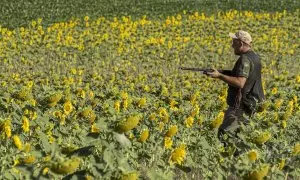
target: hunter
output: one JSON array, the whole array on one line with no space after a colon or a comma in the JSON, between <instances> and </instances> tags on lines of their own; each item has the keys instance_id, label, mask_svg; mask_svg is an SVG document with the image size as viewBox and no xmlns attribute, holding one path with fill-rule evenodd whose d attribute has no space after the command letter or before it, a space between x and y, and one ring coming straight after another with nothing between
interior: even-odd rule
<instances>
[{"instance_id":1,"label":"hunter","mask_svg":"<svg viewBox=\"0 0 300 180\"><path fill-rule=\"evenodd\" d=\"M262 67L260 59L258 55L251 49L252 43L252 39L249 33L241 30L237 32L228 34L232 39L232 47L234 51L235 55L239 56L232 70L224 74L214 69L214 72L208 72L207 75L213 78L216 78L221 80L228 84L227 97L227 103L229 107L225 112L223 121L221 125L218 130L218 137L221 141L224 134L228 132L233 132L237 133L239 129L241 123L246 124L250 121L246 116L251 117L256 111L258 102L264 101L264 94L262 86L261 71Z\"/></svg>"}]
</instances>

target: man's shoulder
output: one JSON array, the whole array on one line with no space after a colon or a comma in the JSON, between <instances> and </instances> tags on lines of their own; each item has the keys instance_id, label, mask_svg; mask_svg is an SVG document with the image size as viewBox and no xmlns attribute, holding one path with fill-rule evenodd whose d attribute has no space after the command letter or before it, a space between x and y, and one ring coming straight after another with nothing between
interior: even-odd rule
<instances>
[{"instance_id":1,"label":"man's shoulder","mask_svg":"<svg viewBox=\"0 0 300 180\"><path fill-rule=\"evenodd\" d=\"M241 64L247 63L247 64L251 62L251 59L246 53L239 56L241 57L237 60L240 61Z\"/></svg>"},{"instance_id":2,"label":"man's shoulder","mask_svg":"<svg viewBox=\"0 0 300 180\"><path fill-rule=\"evenodd\" d=\"M244 58L246 58L250 60L259 60L260 58L258 54L252 50L249 50L247 53L243 54Z\"/></svg>"}]
</instances>

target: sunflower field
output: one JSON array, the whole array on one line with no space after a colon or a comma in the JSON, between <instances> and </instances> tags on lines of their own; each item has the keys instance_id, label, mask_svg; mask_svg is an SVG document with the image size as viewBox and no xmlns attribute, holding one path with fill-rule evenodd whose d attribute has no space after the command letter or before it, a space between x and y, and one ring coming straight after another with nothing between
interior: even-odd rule
<instances>
[{"instance_id":1,"label":"sunflower field","mask_svg":"<svg viewBox=\"0 0 300 180\"><path fill-rule=\"evenodd\" d=\"M0 140L0 179L129 179L228 179L296 179L300 177L300 108L299 104L300 92L300 28L299 9L256 12L258 11L219 8L213 13L187 9L156 18L146 15L135 15L105 16L100 13L78 17L71 17L62 21L50 22L41 18L32 19L25 24L0 26ZM217 138L217 129L221 125L226 107L227 85L219 80L209 78L199 72L183 71L179 70L179 66L225 69L232 69L237 58L231 48L231 40L228 34L241 29L246 30L253 36L253 50L260 55L263 67L262 76L266 100L262 107L262 111L251 117L249 125L243 126L236 139L228 138L230 146L225 149ZM237 157L233 155L237 149L241 152Z\"/></svg>"}]
</instances>

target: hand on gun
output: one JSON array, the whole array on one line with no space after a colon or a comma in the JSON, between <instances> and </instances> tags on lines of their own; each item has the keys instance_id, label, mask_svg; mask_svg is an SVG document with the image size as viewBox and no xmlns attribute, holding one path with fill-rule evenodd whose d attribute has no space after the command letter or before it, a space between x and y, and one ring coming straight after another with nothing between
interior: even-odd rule
<instances>
[{"instance_id":1,"label":"hand on gun","mask_svg":"<svg viewBox=\"0 0 300 180\"><path fill-rule=\"evenodd\" d=\"M220 72L218 70L214 69L212 69L212 71L206 73L206 75L211 77L214 78L219 78L220 76Z\"/></svg>"},{"instance_id":2,"label":"hand on gun","mask_svg":"<svg viewBox=\"0 0 300 180\"><path fill-rule=\"evenodd\" d=\"M221 72L218 72L223 70L210 69L196 68L192 68L180 67L181 70L188 70L195 71L199 71L208 76L215 78L219 77L220 73Z\"/></svg>"}]
</instances>

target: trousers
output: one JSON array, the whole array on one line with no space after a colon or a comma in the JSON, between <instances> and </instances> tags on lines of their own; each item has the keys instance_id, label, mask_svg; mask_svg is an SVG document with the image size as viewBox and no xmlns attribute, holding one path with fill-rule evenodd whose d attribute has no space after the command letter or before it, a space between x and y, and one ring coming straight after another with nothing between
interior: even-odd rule
<instances>
[{"instance_id":1,"label":"trousers","mask_svg":"<svg viewBox=\"0 0 300 180\"><path fill-rule=\"evenodd\" d=\"M252 114L249 114L249 113L242 109L236 109L233 107L229 107L225 112L223 121L221 125L218 130L218 138L221 142L225 141L223 140L223 136L226 132L226 134L230 134L230 136L236 136L236 135L240 130L239 128L241 124L243 124L245 125L249 123L249 121L246 117L245 115L251 117Z\"/></svg>"}]
</instances>

